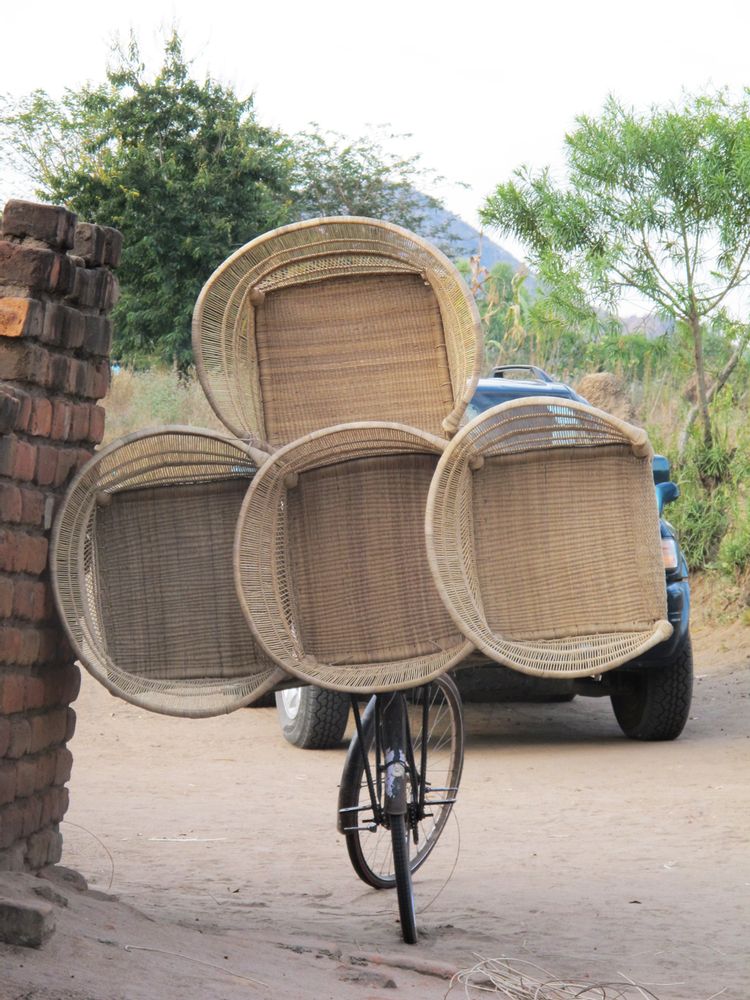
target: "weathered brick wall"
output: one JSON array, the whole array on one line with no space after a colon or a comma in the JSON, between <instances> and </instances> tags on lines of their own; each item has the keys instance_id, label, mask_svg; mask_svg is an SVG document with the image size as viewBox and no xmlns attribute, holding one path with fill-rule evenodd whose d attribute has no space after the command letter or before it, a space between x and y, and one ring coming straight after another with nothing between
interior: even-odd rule
<instances>
[{"instance_id":1,"label":"weathered brick wall","mask_svg":"<svg viewBox=\"0 0 750 1000\"><path fill-rule=\"evenodd\" d=\"M104 409L97 403L108 389L111 324L108 315L118 296L118 285L112 271L120 259L121 235L114 229L76 222L76 216L62 208L15 200L6 203L0 229L0 869L35 871L60 859L62 841L58 826L67 809L72 757L66 745L74 732L75 714L70 705L79 691L80 674L54 608L48 566L48 544L56 503L77 470L87 461L104 433Z\"/></svg>"}]
</instances>

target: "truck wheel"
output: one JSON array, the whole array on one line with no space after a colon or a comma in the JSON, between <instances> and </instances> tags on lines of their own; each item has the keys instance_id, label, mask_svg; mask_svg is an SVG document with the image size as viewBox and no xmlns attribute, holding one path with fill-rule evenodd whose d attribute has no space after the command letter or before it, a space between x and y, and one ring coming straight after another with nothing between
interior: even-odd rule
<instances>
[{"instance_id":1,"label":"truck wheel","mask_svg":"<svg viewBox=\"0 0 750 1000\"><path fill-rule=\"evenodd\" d=\"M283 735L288 742L302 749L327 749L338 746L342 741L348 721L350 701L346 694L322 689L314 686L289 688L276 693L276 706Z\"/></svg>"},{"instance_id":2,"label":"truck wheel","mask_svg":"<svg viewBox=\"0 0 750 1000\"><path fill-rule=\"evenodd\" d=\"M648 741L663 741L676 739L683 730L689 715L693 684L693 658L690 638L688 634L671 656L637 671L622 676L623 689L611 695L614 713L623 733L630 738Z\"/></svg>"}]
</instances>

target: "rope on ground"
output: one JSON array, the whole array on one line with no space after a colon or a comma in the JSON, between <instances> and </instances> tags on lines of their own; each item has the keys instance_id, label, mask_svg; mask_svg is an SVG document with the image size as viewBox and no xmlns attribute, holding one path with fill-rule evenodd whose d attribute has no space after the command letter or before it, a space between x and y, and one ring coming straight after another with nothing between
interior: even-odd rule
<instances>
[{"instance_id":1,"label":"rope on ground","mask_svg":"<svg viewBox=\"0 0 750 1000\"><path fill-rule=\"evenodd\" d=\"M480 1000L481 994L490 993L511 1000L660 1000L651 990L630 980L611 982L587 982L576 980L561 980L532 962L506 957L482 958L473 966L457 973L444 997L445 1000L457 984L463 987L466 1000Z\"/></svg>"},{"instance_id":2,"label":"rope on ground","mask_svg":"<svg viewBox=\"0 0 750 1000\"><path fill-rule=\"evenodd\" d=\"M246 981L254 985L269 988L269 984L260 980L239 973L220 965L203 960L177 952L151 947L128 945L124 945L124 950L128 952L139 951L148 952L165 955L178 958L216 970L232 977Z\"/></svg>"}]
</instances>

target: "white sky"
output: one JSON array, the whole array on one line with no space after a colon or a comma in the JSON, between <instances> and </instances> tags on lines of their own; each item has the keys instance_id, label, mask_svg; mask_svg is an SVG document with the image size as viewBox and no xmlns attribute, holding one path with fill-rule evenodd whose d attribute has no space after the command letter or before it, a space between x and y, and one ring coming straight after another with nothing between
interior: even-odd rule
<instances>
[{"instance_id":1,"label":"white sky","mask_svg":"<svg viewBox=\"0 0 750 1000\"><path fill-rule=\"evenodd\" d=\"M441 192L448 207L476 225L476 210L488 193L520 164L561 166L562 140L578 113L597 113L609 92L639 107L678 99L683 88L691 92L725 85L737 93L750 82L749 51L750 8L745 1L633 0L616 4L578 0L510 4L485 0L441 5L414 0L276 2L251 0L239 5L143 0L85 5L38 0L22 4L5 1L1 22L0 92L18 95L40 87L58 95L64 87L102 80L113 35L135 30L150 66L157 67L163 33L176 23L198 74L207 71L243 95L254 90L260 121L292 132L311 122L348 134L360 134L368 123L390 123L396 131L412 133L408 151L421 153L425 165L470 188L446 187ZM0 198L24 194L0 177Z\"/></svg>"}]
</instances>

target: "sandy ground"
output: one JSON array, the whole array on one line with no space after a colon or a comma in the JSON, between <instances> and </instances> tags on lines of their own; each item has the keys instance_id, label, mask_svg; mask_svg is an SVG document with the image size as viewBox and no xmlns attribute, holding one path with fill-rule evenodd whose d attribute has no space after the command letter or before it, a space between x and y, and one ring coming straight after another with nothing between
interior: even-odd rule
<instances>
[{"instance_id":1,"label":"sandy ground","mask_svg":"<svg viewBox=\"0 0 750 1000\"><path fill-rule=\"evenodd\" d=\"M73 747L75 759L63 863L85 874L92 891L79 892L63 881L57 888L69 905L56 907L57 932L39 952L0 945L1 1000L232 1000L239 997L371 1000L393 986L405 998L443 998L450 989L449 971L472 966L478 956L508 955L536 962L560 976L604 980L628 977L649 987L662 1000L747 1000L750 990L748 947L750 864L747 835L750 812L750 627L696 635L698 676L691 722L676 743L640 744L622 738L606 699L579 699L569 704L467 706L467 757L459 804L436 853L415 880L421 937L417 948L401 944L393 894L367 889L354 875L335 825L336 792L344 751L302 752L282 741L273 709L241 711L221 719L194 721L156 717L118 701L85 677ZM448 998L464 996L463 986L453 985Z\"/></svg>"}]
</instances>

